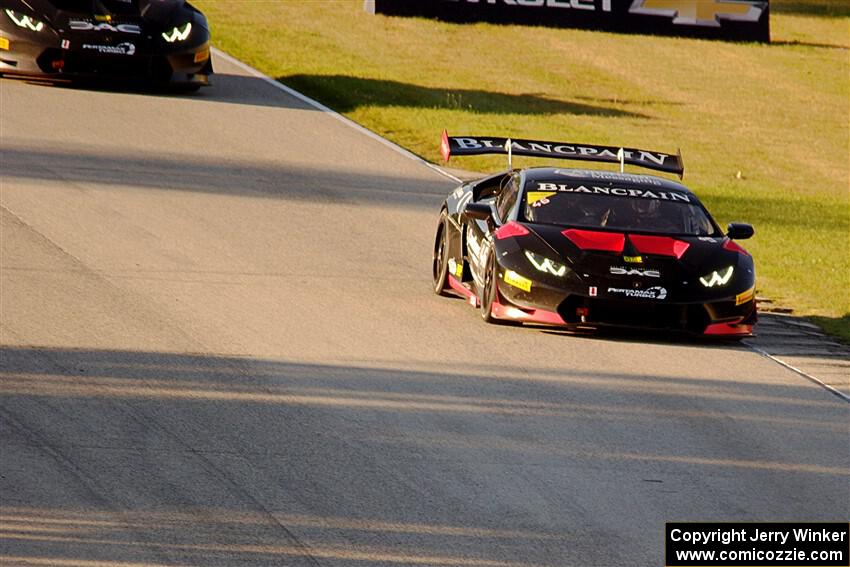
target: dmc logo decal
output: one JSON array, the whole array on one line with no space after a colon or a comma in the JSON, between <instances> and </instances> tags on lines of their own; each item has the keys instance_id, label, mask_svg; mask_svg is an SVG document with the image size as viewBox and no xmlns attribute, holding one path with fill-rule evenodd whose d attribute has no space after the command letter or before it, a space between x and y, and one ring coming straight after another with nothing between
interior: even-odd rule
<instances>
[{"instance_id":1,"label":"dmc logo decal","mask_svg":"<svg viewBox=\"0 0 850 567\"><path fill-rule=\"evenodd\" d=\"M731 0L634 0L629 13L658 16L673 18L673 24L720 27L720 20L729 20L751 22L758 22L768 2L755 2Z\"/></svg>"},{"instance_id":2,"label":"dmc logo decal","mask_svg":"<svg viewBox=\"0 0 850 567\"><path fill-rule=\"evenodd\" d=\"M94 24L90 22L79 20L71 20L69 23L69 27L75 31L101 31L120 32L132 34L140 34L142 29L138 26L133 24L120 24L114 25L107 23Z\"/></svg>"},{"instance_id":3,"label":"dmc logo decal","mask_svg":"<svg viewBox=\"0 0 850 567\"><path fill-rule=\"evenodd\" d=\"M610 267L609 272L614 275L640 276L645 277L660 278L660 272L656 270L652 270L635 268Z\"/></svg>"}]
</instances>

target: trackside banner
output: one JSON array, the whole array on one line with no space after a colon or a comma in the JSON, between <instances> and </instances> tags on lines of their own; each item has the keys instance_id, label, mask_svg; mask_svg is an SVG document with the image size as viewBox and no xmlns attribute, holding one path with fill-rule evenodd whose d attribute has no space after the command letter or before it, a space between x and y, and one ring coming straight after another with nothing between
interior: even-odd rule
<instances>
[{"instance_id":1,"label":"trackside banner","mask_svg":"<svg viewBox=\"0 0 850 567\"><path fill-rule=\"evenodd\" d=\"M724 40L769 42L769 2L750 0L365 0L365 8L368 12L387 15L428 17L459 23L486 22L581 28L633 33L686 36Z\"/></svg>"}]
</instances>

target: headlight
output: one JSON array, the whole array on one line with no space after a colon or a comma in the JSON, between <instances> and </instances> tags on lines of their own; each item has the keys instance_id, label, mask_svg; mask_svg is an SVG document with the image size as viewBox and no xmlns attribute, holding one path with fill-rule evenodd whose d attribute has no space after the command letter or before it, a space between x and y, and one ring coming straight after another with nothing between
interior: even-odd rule
<instances>
[{"instance_id":1,"label":"headlight","mask_svg":"<svg viewBox=\"0 0 850 567\"><path fill-rule=\"evenodd\" d=\"M13 11L7 8L4 13L18 26L32 31L39 32L44 29L44 23L28 15Z\"/></svg>"},{"instance_id":2,"label":"headlight","mask_svg":"<svg viewBox=\"0 0 850 567\"><path fill-rule=\"evenodd\" d=\"M727 284L731 279L734 270L733 266L729 266L721 270L717 270L707 275L700 278L700 282L706 287L722 286Z\"/></svg>"},{"instance_id":3,"label":"headlight","mask_svg":"<svg viewBox=\"0 0 850 567\"><path fill-rule=\"evenodd\" d=\"M168 32L161 33L166 42L173 43L179 41L185 41L190 35L192 28L192 24L189 22L181 26L177 26Z\"/></svg>"},{"instance_id":4,"label":"headlight","mask_svg":"<svg viewBox=\"0 0 850 567\"><path fill-rule=\"evenodd\" d=\"M567 270L566 265L556 262L536 253L526 250L525 255L531 264L538 270L556 276L560 277L564 276Z\"/></svg>"}]
</instances>

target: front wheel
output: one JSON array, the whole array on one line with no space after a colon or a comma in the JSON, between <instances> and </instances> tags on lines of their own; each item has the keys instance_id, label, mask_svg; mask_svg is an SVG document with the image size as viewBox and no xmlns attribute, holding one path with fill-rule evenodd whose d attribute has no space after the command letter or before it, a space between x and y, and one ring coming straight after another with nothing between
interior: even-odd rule
<instances>
[{"instance_id":1,"label":"front wheel","mask_svg":"<svg viewBox=\"0 0 850 567\"><path fill-rule=\"evenodd\" d=\"M432 263L432 271L434 286L434 293L441 295L448 295L447 291L448 263L448 224L445 210L441 213L435 241Z\"/></svg>"},{"instance_id":2,"label":"front wheel","mask_svg":"<svg viewBox=\"0 0 850 567\"><path fill-rule=\"evenodd\" d=\"M492 313L494 304L498 301L498 275L495 254L491 252L488 258L487 265L484 276L484 280L480 296L480 313L483 320L488 323L500 323L501 321L495 318Z\"/></svg>"}]
</instances>

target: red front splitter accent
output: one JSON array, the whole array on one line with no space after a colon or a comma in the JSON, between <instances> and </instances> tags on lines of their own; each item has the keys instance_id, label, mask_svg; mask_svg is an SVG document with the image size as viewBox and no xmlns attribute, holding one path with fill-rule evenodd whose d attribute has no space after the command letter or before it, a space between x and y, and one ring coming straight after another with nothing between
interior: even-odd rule
<instances>
[{"instance_id":1,"label":"red front splitter accent","mask_svg":"<svg viewBox=\"0 0 850 567\"><path fill-rule=\"evenodd\" d=\"M703 334L713 336L748 336L752 335L753 325L745 324L721 323L708 325Z\"/></svg>"},{"instance_id":2,"label":"red front splitter accent","mask_svg":"<svg viewBox=\"0 0 850 567\"><path fill-rule=\"evenodd\" d=\"M527 323L534 323L564 326L565 322L557 313L543 310L529 310L503 305L497 300L493 305L491 311L492 316L498 319L515 321Z\"/></svg>"},{"instance_id":3,"label":"red front splitter accent","mask_svg":"<svg viewBox=\"0 0 850 567\"><path fill-rule=\"evenodd\" d=\"M468 300L473 307L478 307L479 301L477 297L465 286L452 275L448 274L448 283L452 290L462 297Z\"/></svg>"}]
</instances>

